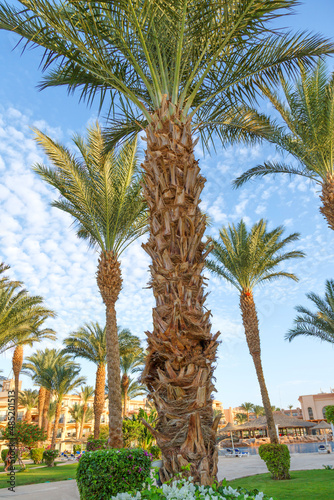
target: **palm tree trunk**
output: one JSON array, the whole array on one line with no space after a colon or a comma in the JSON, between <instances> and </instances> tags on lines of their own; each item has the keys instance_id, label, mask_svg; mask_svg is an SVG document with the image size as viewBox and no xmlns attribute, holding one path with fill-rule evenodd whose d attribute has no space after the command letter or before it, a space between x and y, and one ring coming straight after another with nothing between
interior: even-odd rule
<instances>
[{"instance_id":1,"label":"palm tree trunk","mask_svg":"<svg viewBox=\"0 0 334 500\"><path fill-rule=\"evenodd\" d=\"M49 441L51 437L52 429L52 420L51 418L48 422L47 427L47 441Z\"/></svg>"},{"instance_id":2,"label":"palm tree trunk","mask_svg":"<svg viewBox=\"0 0 334 500\"><path fill-rule=\"evenodd\" d=\"M278 443L278 439L270 401L263 373L261 357L260 338L259 334L258 319L252 293L248 291L243 291L240 296L240 305L248 348L253 360L260 387L261 394L267 422L268 432L271 443Z\"/></svg>"},{"instance_id":3,"label":"palm tree trunk","mask_svg":"<svg viewBox=\"0 0 334 500\"><path fill-rule=\"evenodd\" d=\"M15 349L13 354L12 365L14 375L15 387L14 386L15 392L14 397L15 417L15 423L17 422L18 408L19 385L19 377L23 362L23 346L21 345L17 345Z\"/></svg>"},{"instance_id":4,"label":"palm tree trunk","mask_svg":"<svg viewBox=\"0 0 334 500\"><path fill-rule=\"evenodd\" d=\"M93 406L94 412L94 439L98 439L99 437L101 416L103 412L104 408L105 398L105 380L106 376L105 371L105 365L102 363L98 365L96 376L96 380Z\"/></svg>"},{"instance_id":5,"label":"palm tree trunk","mask_svg":"<svg viewBox=\"0 0 334 500\"><path fill-rule=\"evenodd\" d=\"M320 209L321 213L323 214L327 221L330 228L334 231L334 175L329 173L328 172L326 180L322 183L322 194L320 198L323 203L322 207Z\"/></svg>"},{"instance_id":6,"label":"palm tree trunk","mask_svg":"<svg viewBox=\"0 0 334 500\"><path fill-rule=\"evenodd\" d=\"M38 403L38 425L41 429L42 427L43 411L46 393L46 392L45 388L41 386L39 390Z\"/></svg>"},{"instance_id":7,"label":"palm tree trunk","mask_svg":"<svg viewBox=\"0 0 334 500\"><path fill-rule=\"evenodd\" d=\"M127 415L127 408L128 392L129 382L129 377L124 373L122 377L121 384L123 388L124 401L123 404L123 417L126 417Z\"/></svg>"},{"instance_id":8,"label":"palm tree trunk","mask_svg":"<svg viewBox=\"0 0 334 500\"><path fill-rule=\"evenodd\" d=\"M205 217L199 209L200 195L205 182L193 153L195 144L192 139L192 121L184 119L181 112L164 98L161 108L155 112L146 130L147 138L147 150L144 165L144 195L149 208L150 237L144 248L151 258L151 284L157 305L153 310L153 333L147 332L148 344L148 353L142 379L146 383L158 413L157 427L153 431L147 423L143 422L153 433L162 452L163 465L160 471L161 480L166 481L182 471L182 467L190 464L190 473L196 483L211 484L217 475L218 452L216 448L215 439L220 416L214 419L211 395L214 388L212 380L219 333L213 337L211 333L210 312L204 309L205 300L203 270L208 250L202 240L206 226Z\"/></svg>"},{"instance_id":9,"label":"palm tree trunk","mask_svg":"<svg viewBox=\"0 0 334 500\"><path fill-rule=\"evenodd\" d=\"M43 428L46 432L48 428L48 413L50 402L51 397L51 393L49 390L45 389L45 397L43 410L42 421L42 430Z\"/></svg>"},{"instance_id":10,"label":"palm tree trunk","mask_svg":"<svg viewBox=\"0 0 334 500\"><path fill-rule=\"evenodd\" d=\"M82 439L84 425L85 421L85 417L87 412L87 405L85 405L83 406L83 410L82 421L80 431L79 439Z\"/></svg>"},{"instance_id":11,"label":"palm tree trunk","mask_svg":"<svg viewBox=\"0 0 334 500\"><path fill-rule=\"evenodd\" d=\"M31 410L32 409L27 409L26 412L25 417L25 421L30 424L32 419Z\"/></svg>"},{"instance_id":12,"label":"palm tree trunk","mask_svg":"<svg viewBox=\"0 0 334 500\"><path fill-rule=\"evenodd\" d=\"M77 420L75 423L76 437L75 435L76 439L78 439L79 429L79 423Z\"/></svg>"},{"instance_id":13,"label":"palm tree trunk","mask_svg":"<svg viewBox=\"0 0 334 500\"><path fill-rule=\"evenodd\" d=\"M100 254L97 277L97 281L103 301L106 307L106 341L108 380L109 425L109 437L108 442L110 447L119 448L123 448L122 425L122 409L119 348L115 304L118 298L122 285L120 265L114 253L110 251L105 253Z\"/></svg>"},{"instance_id":14,"label":"palm tree trunk","mask_svg":"<svg viewBox=\"0 0 334 500\"><path fill-rule=\"evenodd\" d=\"M56 440L59 423L59 420L61 412L61 402L58 401L56 405L55 418L53 431L51 443L51 449L55 449Z\"/></svg>"}]
</instances>

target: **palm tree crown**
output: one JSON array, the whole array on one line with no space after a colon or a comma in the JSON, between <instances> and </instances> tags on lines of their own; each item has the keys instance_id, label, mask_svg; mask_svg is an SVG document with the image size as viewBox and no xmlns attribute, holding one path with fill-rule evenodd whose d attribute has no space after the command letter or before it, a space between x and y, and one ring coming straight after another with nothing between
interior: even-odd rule
<instances>
[{"instance_id":1,"label":"palm tree crown","mask_svg":"<svg viewBox=\"0 0 334 500\"><path fill-rule=\"evenodd\" d=\"M207 259L207 266L213 273L227 280L240 291L251 291L256 285L282 277L286 277L297 281L297 277L292 273L277 269L282 262L293 258L304 257L304 252L295 250L287 252L282 251L286 245L299 239L299 233L294 233L283 239L281 237L284 230L283 225L268 232L266 221L261 220L253 226L249 233L243 220L236 226L232 225L227 228L222 228L219 233L220 241L213 240L213 247L212 254L215 260Z\"/></svg>"},{"instance_id":2,"label":"palm tree crown","mask_svg":"<svg viewBox=\"0 0 334 500\"><path fill-rule=\"evenodd\" d=\"M297 306L296 309L299 314L294 321L294 327L287 333L286 338L287 340L291 341L296 337L300 335L314 337L327 342L334 343L334 280L327 280L325 287L325 297L323 298L314 293L307 293L307 298L311 300L317 309L315 313L303 306Z\"/></svg>"}]
</instances>

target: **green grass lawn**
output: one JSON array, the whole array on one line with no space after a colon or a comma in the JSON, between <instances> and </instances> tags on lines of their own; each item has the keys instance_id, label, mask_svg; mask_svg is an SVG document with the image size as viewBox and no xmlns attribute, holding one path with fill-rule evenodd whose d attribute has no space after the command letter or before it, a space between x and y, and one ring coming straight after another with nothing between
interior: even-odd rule
<instances>
[{"instance_id":1,"label":"green grass lawn","mask_svg":"<svg viewBox=\"0 0 334 500\"><path fill-rule=\"evenodd\" d=\"M229 481L228 485L235 487L239 486L251 490L255 488L278 500L334 500L334 470L310 470L306 471L290 471L291 479L283 481L275 481L270 478L270 474L264 474L252 476L245 478Z\"/></svg>"},{"instance_id":2,"label":"green grass lawn","mask_svg":"<svg viewBox=\"0 0 334 500\"><path fill-rule=\"evenodd\" d=\"M15 478L16 482L16 486L20 486L30 484L34 484L48 482L61 481L69 479L75 479L76 471L78 463L74 464L69 464L58 466L51 468L44 468L32 469L33 465L29 465L26 471L16 473ZM8 486L7 479L8 481L8 476L5 474L0 474L0 488L7 488ZM0 472L3 472L3 467L1 467Z\"/></svg>"}]
</instances>

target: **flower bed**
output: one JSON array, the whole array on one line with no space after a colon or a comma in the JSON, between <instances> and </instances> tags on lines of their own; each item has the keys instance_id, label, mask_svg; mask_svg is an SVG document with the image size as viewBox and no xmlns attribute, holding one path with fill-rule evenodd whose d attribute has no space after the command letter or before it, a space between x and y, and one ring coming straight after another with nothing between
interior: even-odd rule
<instances>
[{"instance_id":1,"label":"flower bed","mask_svg":"<svg viewBox=\"0 0 334 500\"><path fill-rule=\"evenodd\" d=\"M190 476L188 480L180 479L171 483L166 483L159 487L150 485L141 491L134 493L119 493L115 496L111 497L111 500L231 500L237 498L240 500L274 500L258 490L248 491L240 488L234 489L231 487L226 486L226 480L218 485L216 484L211 487L207 486L198 486L191 483L192 479Z\"/></svg>"}]
</instances>

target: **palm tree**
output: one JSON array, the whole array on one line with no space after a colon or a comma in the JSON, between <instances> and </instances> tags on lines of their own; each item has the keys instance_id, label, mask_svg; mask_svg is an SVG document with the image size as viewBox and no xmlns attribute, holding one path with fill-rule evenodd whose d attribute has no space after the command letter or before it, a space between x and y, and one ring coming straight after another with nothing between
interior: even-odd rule
<instances>
[{"instance_id":1,"label":"palm tree","mask_svg":"<svg viewBox=\"0 0 334 500\"><path fill-rule=\"evenodd\" d=\"M150 283L156 300L153 316L153 332L148 334L148 354L143 378L154 400L160 421L153 431L164 458L164 465L160 472L163 481L168 480L189 463L194 480L203 484L211 483L217 472L218 453L214 442L220 416L213 420L212 399L212 378L219 336L211 334L210 312L205 309L204 279L202 275L207 250L202 240L207 220L199 209L200 195L205 183L194 155L196 131L208 147L215 134L222 140L263 137L263 127L254 124L251 116L242 116L231 107L232 102L254 97L260 82L275 81L280 70L293 75L300 60L310 65L316 56L333 51L333 45L319 36L295 35L272 29L271 20L291 10L296 0L262 2L251 0L227 0L223 3L212 0L116 0L112 2L61 2L21 0L23 7L0 6L0 28L14 32L27 40L27 44L40 45L46 49L41 67L47 72L41 87L65 85L72 91L81 89L82 98L93 101L98 95L101 107L107 98L113 128L107 136L109 146L144 129L147 142L146 158L144 164L144 195L149 208L150 238L144 247L152 259ZM120 416L121 407L118 402L117 411Z\"/></svg>"},{"instance_id":2,"label":"palm tree","mask_svg":"<svg viewBox=\"0 0 334 500\"><path fill-rule=\"evenodd\" d=\"M36 138L53 165L52 169L38 164L34 169L43 179L59 191L60 199L53 202L54 206L70 214L76 223L78 237L85 239L100 251L97 275L97 282L106 310L106 345L109 387L111 396L109 400L109 443L111 447L122 448L122 411L118 337L115 305L122 287L121 267L119 259L121 254L133 241L144 233L147 227L146 206L140 194L140 178L138 174L136 152L136 140L125 144L118 154L114 151L106 152L99 124L88 129L87 141L78 136L74 138L74 143L80 151L81 158L77 158L67 149L53 141L43 133L36 131Z\"/></svg>"},{"instance_id":3,"label":"palm tree","mask_svg":"<svg viewBox=\"0 0 334 500\"><path fill-rule=\"evenodd\" d=\"M81 435L80 439L82 439L82 431L84 427L84 424L91 421L93 418L93 412L92 408L88 407L86 411L84 411L84 407L82 404L79 409L78 418L79 416L80 430L80 435Z\"/></svg>"},{"instance_id":4,"label":"palm tree","mask_svg":"<svg viewBox=\"0 0 334 500\"><path fill-rule=\"evenodd\" d=\"M313 292L306 294L306 297L312 301L317 310L314 312L303 306L297 306L296 309L299 314L294 321L294 327L290 329L285 338L291 342L296 337L300 335L314 337L322 341L325 341L334 344L334 280L326 280L325 287L325 297L323 298Z\"/></svg>"},{"instance_id":5,"label":"palm tree","mask_svg":"<svg viewBox=\"0 0 334 500\"><path fill-rule=\"evenodd\" d=\"M71 355L64 355L61 350L45 348L44 350L38 350L33 354L26 358L25 362L22 366L22 372L30 376L36 385L41 378L40 374L48 368L53 368L57 364L64 364L71 360ZM39 416L38 424L41 429L48 430L48 413L50 402L51 392L40 383L38 408Z\"/></svg>"},{"instance_id":6,"label":"palm tree","mask_svg":"<svg viewBox=\"0 0 334 500\"><path fill-rule=\"evenodd\" d=\"M85 382L85 377L79 376L80 368L75 362L68 362L64 364L56 364L52 367L46 368L38 377L41 384L48 389L55 398L56 403L55 418L51 443L51 449L55 448L57 433L63 398L67 394L75 389Z\"/></svg>"},{"instance_id":7,"label":"palm tree","mask_svg":"<svg viewBox=\"0 0 334 500\"><path fill-rule=\"evenodd\" d=\"M249 402L245 402L247 403L243 403L240 407L241 408L246 412L247 420L248 423L249 421L249 412L253 410L253 404Z\"/></svg>"},{"instance_id":8,"label":"palm tree","mask_svg":"<svg viewBox=\"0 0 334 500\"><path fill-rule=\"evenodd\" d=\"M51 401L47 409L46 421L47 431L47 441L50 441L52 433L52 424L54 424L54 420L56 411L56 401Z\"/></svg>"},{"instance_id":9,"label":"palm tree","mask_svg":"<svg viewBox=\"0 0 334 500\"><path fill-rule=\"evenodd\" d=\"M256 418L258 418L260 416L264 415L264 410L263 406L258 405L254 405L252 406L252 410L254 413Z\"/></svg>"},{"instance_id":10,"label":"palm tree","mask_svg":"<svg viewBox=\"0 0 334 500\"><path fill-rule=\"evenodd\" d=\"M25 408L26 412L25 417L24 419L29 423L31 423L31 410L37 406L38 402L38 391L30 389L25 389L27 390L20 391L18 401L19 405L23 406Z\"/></svg>"},{"instance_id":11,"label":"palm tree","mask_svg":"<svg viewBox=\"0 0 334 500\"><path fill-rule=\"evenodd\" d=\"M69 412L72 418L75 422L76 435L76 439L80 438L79 437L79 428L81 416L81 406L79 403L75 402L73 406L70 409L69 407Z\"/></svg>"},{"instance_id":12,"label":"palm tree","mask_svg":"<svg viewBox=\"0 0 334 500\"><path fill-rule=\"evenodd\" d=\"M240 425L246 422L247 420L247 415L244 413L236 413L234 417L234 418L237 422Z\"/></svg>"},{"instance_id":13,"label":"palm tree","mask_svg":"<svg viewBox=\"0 0 334 500\"><path fill-rule=\"evenodd\" d=\"M321 199L323 204L320 210L327 220L329 227L334 230L334 111L334 73L328 73L325 62L320 59L317 65L314 69L308 71L301 65L301 78L295 84L290 84L282 77L281 84L284 96L284 101L276 91L266 86L262 88L264 94L279 113L284 122L284 126L280 127L273 121L264 135L269 141L277 145L280 150L287 152L298 161L298 167L280 161L264 163L249 170L235 180L234 184L238 187L253 177L262 177L268 174L286 173L291 176L298 175L311 179L321 186L322 190Z\"/></svg>"},{"instance_id":14,"label":"palm tree","mask_svg":"<svg viewBox=\"0 0 334 500\"><path fill-rule=\"evenodd\" d=\"M103 412L105 401L105 376L106 354L106 329L101 327L98 322L86 324L77 331L73 332L64 341L65 347L62 352L70 354L75 357L80 357L89 360L97 365L93 409L94 407L94 440L99 438L101 416ZM137 345L138 338L133 336L129 330L118 327L118 339L120 356L126 355L133 347Z\"/></svg>"},{"instance_id":15,"label":"palm tree","mask_svg":"<svg viewBox=\"0 0 334 500\"><path fill-rule=\"evenodd\" d=\"M94 388L91 386L83 386L82 388L81 386L80 394L82 402L83 402L82 407L82 424L80 430L79 439L82 439L83 429L83 424L85 423L87 410L89 409L88 404L89 399L94 396Z\"/></svg>"},{"instance_id":16,"label":"palm tree","mask_svg":"<svg viewBox=\"0 0 334 500\"><path fill-rule=\"evenodd\" d=\"M290 411L290 416L292 417L293 416L292 412L293 406L292 404L289 404L288 407Z\"/></svg>"},{"instance_id":17,"label":"palm tree","mask_svg":"<svg viewBox=\"0 0 334 500\"><path fill-rule=\"evenodd\" d=\"M135 347L132 351L125 355L121 356L120 360L121 376L121 385L123 397L124 404L123 409L123 416L126 417L127 416L127 412L128 392L131 380L130 375L143 369L144 359L144 350L140 347Z\"/></svg>"},{"instance_id":18,"label":"palm tree","mask_svg":"<svg viewBox=\"0 0 334 500\"><path fill-rule=\"evenodd\" d=\"M294 233L283 239L281 237L284 230L283 225L268 232L266 221L261 220L252 227L249 233L242 219L237 226L232 225L227 228L221 228L219 241L213 240L213 248L212 253L214 260L207 260L207 267L216 275L223 278L236 287L240 294L240 306L248 348L253 360L260 387L263 404L266 416L269 436L272 443L278 442L269 396L266 385L262 367L259 329L257 313L253 297L254 286L283 277L289 278L298 281L297 277L292 273L277 269L281 263L291 259L303 257L303 251L284 251L287 244L298 240L300 234Z\"/></svg>"}]
</instances>

